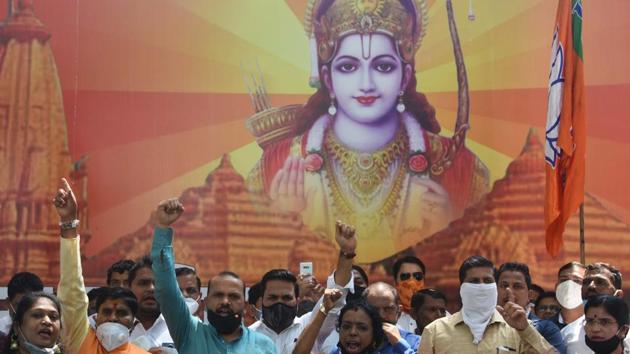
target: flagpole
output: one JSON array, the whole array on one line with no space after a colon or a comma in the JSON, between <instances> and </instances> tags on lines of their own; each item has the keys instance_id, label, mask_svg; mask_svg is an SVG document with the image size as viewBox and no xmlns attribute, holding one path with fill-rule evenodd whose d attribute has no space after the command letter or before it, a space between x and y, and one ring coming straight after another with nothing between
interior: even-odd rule
<instances>
[{"instance_id":1,"label":"flagpole","mask_svg":"<svg viewBox=\"0 0 630 354\"><path fill-rule=\"evenodd\" d=\"M581 203L579 209L579 220L580 224L579 228L580 234L580 261L582 264L586 264L585 261L585 232L584 207L584 203Z\"/></svg>"}]
</instances>

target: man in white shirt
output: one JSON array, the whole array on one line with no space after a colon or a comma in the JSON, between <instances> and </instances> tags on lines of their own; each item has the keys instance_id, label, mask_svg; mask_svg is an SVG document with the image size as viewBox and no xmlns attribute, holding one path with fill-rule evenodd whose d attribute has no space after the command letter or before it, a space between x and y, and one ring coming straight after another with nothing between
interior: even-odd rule
<instances>
[{"instance_id":1,"label":"man in white shirt","mask_svg":"<svg viewBox=\"0 0 630 354\"><path fill-rule=\"evenodd\" d=\"M325 311L321 305L323 299L320 299L312 311L300 317L296 317L299 290L296 277L289 271L285 269L275 269L266 273L261 280L262 290L262 319L256 322L249 327L253 331L266 335L274 341L278 354L291 354L299 336L318 311ZM356 244L355 231L353 227L337 222L336 229L336 241L340 249L340 253L335 271L328 279L326 288L346 289L342 298L330 312L321 328L313 350L317 352L335 327L339 311L345 302L345 295L348 291L353 292L352 265L355 256Z\"/></svg>"},{"instance_id":2,"label":"man in white shirt","mask_svg":"<svg viewBox=\"0 0 630 354\"><path fill-rule=\"evenodd\" d=\"M155 286L155 280L150 257L147 255L138 261L129 272L129 280L130 288L138 300L138 310L136 316L137 320L130 335L131 342L151 351L156 351L159 349L167 353L175 353L174 342L169 333L166 322L160 311L160 306L154 296Z\"/></svg>"}]
</instances>

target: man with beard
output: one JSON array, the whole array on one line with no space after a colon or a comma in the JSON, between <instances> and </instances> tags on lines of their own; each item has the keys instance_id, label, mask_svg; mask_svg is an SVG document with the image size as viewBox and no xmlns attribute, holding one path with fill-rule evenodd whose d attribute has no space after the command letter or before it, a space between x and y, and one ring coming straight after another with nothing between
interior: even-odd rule
<instances>
[{"instance_id":1,"label":"man with beard","mask_svg":"<svg viewBox=\"0 0 630 354\"><path fill-rule=\"evenodd\" d=\"M501 353L505 352L526 353L544 353L553 352L553 348L528 322L525 310L513 301L508 301L502 306L497 306L497 286L495 280L495 270L492 262L481 256L472 256L465 260L459 269L460 287L460 294L462 301L462 309L453 315L435 320L424 329L420 346L419 352L424 354L459 353Z\"/></svg>"},{"instance_id":2,"label":"man with beard","mask_svg":"<svg viewBox=\"0 0 630 354\"><path fill-rule=\"evenodd\" d=\"M137 321L131 333L130 339L145 348L150 348L150 351L155 352L173 353L172 349L174 345L165 320L160 310L160 305L155 297L155 277L152 267L152 261L150 256L146 255L133 266L129 272L129 280L130 288L138 300L138 311L136 317Z\"/></svg>"},{"instance_id":3,"label":"man with beard","mask_svg":"<svg viewBox=\"0 0 630 354\"><path fill-rule=\"evenodd\" d=\"M411 299L412 310L411 314L417 325L415 332L421 338L424 328L429 324L438 319L446 316L447 312L447 301L446 297L439 289L425 288L415 293Z\"/></svg>"},{"instance_id":4,"label":"man with beard","mask_svg":"<svg viewBox=\"0 0 630 354\"><path fill-rule=\"evenodd\" d=\"M299 296L299 289L296 277L289 271L285 269L275 269L268 272L264 275L261 281L263 291L262 312L262 319L251 325L249 329L267 336L275 342L279 354L291 354L300 335L319 312L327 315L318 333L313 352L320 352L327 338L334 330L339 312L345 303L346 288L351 292L355 291L352 276L352 266L357 244L354 228L337 220L335 238L340 250L336 269L327 281L327 289L344 289L342 297L329 312L322 305L322 298L320 298L312 311L300 317L297 317L297 300Z\"/></svg>"},{"instance_id":5,"label":"man with beard","mask_svg":"<svg viewBox=\"0 0 630 354\"><path fill-rule=\"evenodd\" d=\"M622 280L621 272L610 264L597 262L586 266L581 289L581 295L583 301L598 295L610 295L623 299ZM584 323L585 317L582 311L581 317L565 326L561 331L565 343L567 348L567 354L573 354L594 353L586 344ZM624 339L624 347L630 347L630 335Z\"/></svg>"},{"instance_id":6,"label":"man with beard","mask_svg":"<svg viewBox=\"0 0 630 354\"><path fill-rule=\"evenodd\" d=\"M155 213L156 220L153 243L151 253L156 282L155 295L159 302L168 305L163 307L162 311L172 335L177 349L180 354L196 353L275 354L276 350L272 341L263 335L251 331L242 324L245 302L244 297L245 287L243 282L234 272L222 272L211 279L208 284L208 295L206 301L206 314L209 324L205 324L191 313L178 286L174 268L173 239L173 229L169 226L180 217L184 210L182 205L176 198L160 202Z\"/></svg>"}]
</instances>

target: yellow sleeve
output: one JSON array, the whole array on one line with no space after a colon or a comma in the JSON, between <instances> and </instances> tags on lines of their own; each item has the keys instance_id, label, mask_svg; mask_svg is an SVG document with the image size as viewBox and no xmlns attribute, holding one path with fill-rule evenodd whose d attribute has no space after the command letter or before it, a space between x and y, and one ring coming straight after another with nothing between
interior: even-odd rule
<instances>
[{"instance_id":1,"label":"yellow sleeve","mask_svg":"<svg viewBox=\"0 0 630 354\"><path fill-rule=\"evenodd\" d=\"M418 351L419 354L433 354L434 352L433 336L433 332L435 328L434 322L432 327L431 323L423 330Z\"/></svg>"},{"instance_id":2,"label":"yellow sleeve","mask_svg":"<svg viewBox=\"0 0 630 354\"><path fill-rule=\"evenodd\" d=\"M521 348L520 353L529 353L533 354L544 353L555 353L554 349L539 333L531 324L523 331L518 331L519 335L521 339Z\"/></svg>"},{"instance_id":3,"label":"yellow sleeve","mask_svg":"<svg viewBox=\"0 0 630 354\"><path fill-rule=\"evenodd\" d=\"M62 305L62 326L61 339L64 349L64 354L74 354L78 353L81 346L87 335L89 328L89 324L87 314L89 303L84 284L82 272L80 249L80 236L71 239L61 238L60 261L60 280L58 288L58 297Z\"/></svg>"}]
</instances>

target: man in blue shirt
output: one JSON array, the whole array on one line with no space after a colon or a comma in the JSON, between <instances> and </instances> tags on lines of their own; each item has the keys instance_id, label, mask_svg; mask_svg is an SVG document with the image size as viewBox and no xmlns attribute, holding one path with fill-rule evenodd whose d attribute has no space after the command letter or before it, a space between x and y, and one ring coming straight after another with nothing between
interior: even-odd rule
<instances>
[{"instance_id":1,"label":"man in blue shirt","mask_svg":"<svg viewBox=\"0 0 630 354\"><path fill-rule=\"evenodd\" d=\"M504 263L499 269L497 273L498 297L498 305L503 306L507 301L511 301L525 308L529 301L529 288L531 285L531 278L528 266L521 263ZM531 309L528 318L531 322L533 327L561 354L566 354L566 347L559 329L552 321L538 319Z\"/></svg>"},{"instance_id":2,"label":"man in blue shirt","mask_svg":"<svg viewBox=\"0 0 630 354\"><path fill-rule=\"evenodd\" d=\"M155 296L161 305L162 312L179 354L196 353L244 353L276 354L275 344L267 337L249 330L242 322L245 305L244 294L245 289L243 281L233 272L223 272L212 278L208 285L208 292L206 308L209 326L190 313L177 282L174 268L173 239L173 229L169 226L178 219L184 210L182 205L176 198L160 202L157 209L153 243L151 253L153 271L155 275Z\"/></svg>"}]
</instances>

